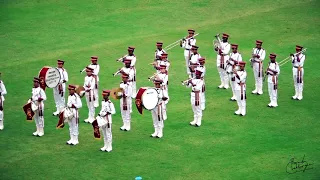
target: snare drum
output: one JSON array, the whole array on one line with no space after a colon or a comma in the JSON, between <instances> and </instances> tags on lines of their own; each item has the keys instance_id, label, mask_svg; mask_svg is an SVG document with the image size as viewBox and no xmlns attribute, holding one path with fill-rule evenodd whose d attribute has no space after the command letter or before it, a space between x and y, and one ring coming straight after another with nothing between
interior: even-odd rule
<instances>
[{"instance_id":1,"label":"snare drum","mask_svg":"<svg viewBox=\"0 0 320 180\"><path fill-rule=\"evenodd\" d=\"M103 118L99 116L97 116L96 119L99 127L101 127L107 124L108 122Z\"/></svg>"},{"instance_id":2,"label":"snare drum","mask_svg":"<svg viewBox=\"0 0 320 180\"><path fill-rule=\"evenodd\" d=\"M67 107L65 107L63 111L64 112L63 117L64 115L64 119L65 121L70 120L74 117L74 113L73 113L72 109L71 109Z\"/></svg>"},{"instance_id":3,"label":"snare drum","mask_svg":"<svg viewBox=\"0 0 320 180\"><path fill-rule=\"evenodd\" d=\"M56 68L54 68L46 66L39 71L39 78L43 81L39 84L41 84L41 88L45 90L45 87L52 88L56 87L60 82L61 78L59 70Z\"/></svg>"},{"instance_id":4,"label":"snare drum","mask_svg":"<svg viewBox=\"0 0 320 180\"><path fill-rule=\"evenodd\" d=\"M138 90L136 98L136 105L138 110L141 115L142 113L142 107L148 110L152 110L153 109L158 105L159 100L157 91L153 88L149 87L142 87Z\"/></svg>"},{"instance_id":5,"label":"snare drum","mask_svg":"<svg viewBox=\"0 0 320 180\"><path fill-rule=\"evenodd\" d=\"M32 100L31 105L31 109L34 113L37 109L38 111L38 105L34 102Z\"/></svg>"}]
</instances>

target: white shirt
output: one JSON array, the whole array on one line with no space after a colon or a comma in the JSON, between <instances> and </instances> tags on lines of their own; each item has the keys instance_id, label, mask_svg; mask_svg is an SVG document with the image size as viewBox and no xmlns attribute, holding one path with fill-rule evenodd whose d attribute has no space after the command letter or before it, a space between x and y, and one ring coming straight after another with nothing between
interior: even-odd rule
<instances>
[{"instance_id":1,"label":"white shirt","mask_svg":"<svg viewBox=\"0 0 320 180\"><path fill-rule=\"evenodd\" d=\"M201 77L202 78L204 78L206 71L206 70L205 66L200 65L195 69L202 72Z\"/></svg>"},{"instance_id":2,"label":"white shirt","mask_svg":"<svg viewBox=\"0 0 320 180\"><path fill-rule=\"evenodd\" d=\"M259 58L255 57L254 60L260 62L258 61L263 61L265 58L266 53L264 49L263 48L259 49L257 48L253 48L252 54L261 56Z\"/></svg>"},{"instance_id":3,"label":"white shirt","mask_svg":"<svg viewBox=\"0 0 320 180\"><path fill-rule=\"evenodd\" d=\"M1 94L0 99L1 97L3 102L5 99L4 100L4 95L8 94L7 93L5 86L3 82L3 81L0 80L0 90Z\"/></svg>"},{"instance_id":4,"label":"white shirt","mask_svg":"<svg viewBox=\"0 0 320 180\"><path fill-rule=\"evenodd\" d=\"M230 46L229 42L221 42L221 49L222 53L224 56L224 62L222 63L225 63L229 58L229 54L231 46ZM217 52L217 65L219 68L220 64L220 58L221 58L219 53L219 49Z\"/></svg>"},{"instance_id":5,"label":"white shirt","mask_svg":"<svg viewBox=\"0 0 320 180\"><path fill-rule=\"evenodd\" d=\"M158 76L158 78L162 80L163 81L161 85L163 86L166 91L167 89L168 79L168 75L164 73L159 73Z\"/></svg>"},{"instance_id":6,"label":"white shirt","mask_svg":"<svg viewBox=\"0 0 320 180\"><path fill-rule=\"evenodd\" d=\"M196 39L192 37L190 38L189 39L187 37L188 40L183 41L182 45L181 47L185 49L184 54L184 56L189 56L190 48L191 50L192 46L196 45Z\"/></svg>"},{"instance_id":7,"label":"white shirt","mask_svg":"<svg viewBox=\"0 0 320 180\"><path fill-rule=\"evenodd\" d=\"M92 76L87 76L85 77L84 86L85 90L93 90L95 87L95 78Z\"/></svg>"},{"instance_id":8,"label":"white shirt","mask_svg":"<svg viewBox=\"0 0 320 180\"><path fill-rule=\"evenodd\" d=\"M128 98L131 98L132 96L132 88L130 83L128 81L126 84L123 82L120 83L120 89L121 87L124 91L124 95Z\"/></svg>"},{"instance_id":9,"label":"white shirt","mask_svg":"<svg viewBox=\"0 0 320 180\"><path fill-rule=\"evenodd\" d=\"M167 52L163 49L159 50L160 49L156 49L155 52L155 59L160 59L162 54Z\"/></svg>"},{"instance_id":10,"label":"white shirt","mask_svg":"<svg viewBox=\"0 0 320 180\"><path fill-rule=\"evenodd\" d=\"M82 107L82 103L79 95L75 93L72 95L70 95L68 96L67 107L71 108L73 104L77 109L78 109Z\"/></svg>"},{"instance_id":11,"label":"white shirt","mask_svg":"<svg viewBox=\"0 0 320 180\"><path fill-rule=\"evenodd\" d=\"M188 87L192 87L192 91L196 91L200 91L201 92L203 85L203 80L199 79L192 79L192 84L190 83L189 82ZM194 95L194 93L192 92L191 95ZM193 83L194 86L192 86Z\"/></svg>"},{"instance_id":12,"label":"white shirt","mask_svg":"<svg viewBox=\"0 0 320 180\"><path fill-rule=\"evenodd\" d=\"M135 55L129 56L131 55L127 55L126 58L126 59L130 59L131 60L131 64L129 65L132 67L134 67L136 63L136 56Z\"/></svg>"},{"instance_id":13,"label":"white shirt","mask_svg":"<svg viewBox=\"0 0 320 180\"><path fill-rule=\"evenodd\" d=\"M274 62L276 63L271 63L270 61L269 65L268 70L267 72L269 73L268 76L268 83L273 83L272 80L272 78L274 75L278 77L280 73L280 69L278 63ZM272 72L274 71L278 73L276 73Z\"/></svg>"},{"instance_id":14,"label":"white shirt","mask_svg":"<svg viewBox=\"0 0 320 180\"><path fill-rule=\"evenodd\" d=\"M292 57L291 56L293 66L296 67L300 67L298 66L303 67L305 59L305 55L301 53L297 54L296 56ZM298 61L298 57L300 61L299 63Z\"/></svg>"},{"instance_id":15,"label":"white shirt","mask_svg":"<svg viewBox=\"0 0 320 180\"><path fill-rule=\"evenodd\" d=\"M68 81L68 74L66 70L67 69L62 68L58 68L57 66L57 68L60 74L61 79L60 80L61 85L63 82L64 79L67 83Z\"/></svg>"},{"instance_id":16,"label":"white shirt","mask_svg":"<svg viewBox=\"0 0 320 180\"><path fill-rule=\"evenodd\" d=\"M99 64L93 65L95 64L91 64L87 67L89 67L93 69L93 75L96 75L97 76L97 80L99 83L99 76L98 76L100 69L100 65Z\"/></svg>"},{"instance_id":17,"label":"white shirt","mask_svg":"<svg viewBox=\"0 0 320 180\"><path fill-rule=\"evenodd\" d=\"M191 55L190 62L191 63L195 64L199 62L198 59L202 57L201 56L199 53L195 54L192 53Z\"/></svg>"},{"instance_id":18,"label":"white shirt","mask_svg":"<svg viewBox=\"0 0 320 180\"><path fill-rule=\"evenodd\" d=\"M243 90L247 89L246 88L246 85L245 85L247 74L245 70L243 71L239 71L241 70L237 71L237 75L235 73L235 83L236 81L235 86L235 90L241 90L241 85L240 87L239 83L243 83L244 84L243 86ZM238 74L239 78L237 77Z\"/></svg>"},{"instance_id":19,"label":"white shirt","mask_svg":"<svg viewBox=\"0 0 320 180\"><path fill-rule=\"evenodd\" d=\"M34 88L32 88L32 94L31 101L35 102L38 106L38 99L41 98L43 99L41 102L42 105L44 100L45 101L47 98L45 93L43 89L39 86L40 87Z\"/></svg>"},{"instance_id":20,"label":"white shirt","mask_svg":"<svg viewBox=\"0 0 320 180\"><path fill-rule=\"evenodd\" d=\"M108 122L111 123L112 123L112 119L111 115L115 114L116 113L114 105L110 100L107 101L103 100L102 103L102 107L99 114L100 114L101 117L106 118L106 117L108 118Z\"/></svg>"},{"instance_id":21,"label":"white shirt","mask_svg":"<svg viewBox=\"0 0 320 180\"><path fill-rule=\"evenodd\" d=\"M234 52L230 53L230 56L228 61L227 61L228 63L226 69L226 70L228 73L232 73L233 69L233 67L231 66L236 65L235 61L241 62L242 61L242 57L240 53L239 52L233 53Z\"/></svg>"},{"instance_id":22,"label":"white shirt","mask_svg":"<svg viewBox=\"0 0 320 180\"><path fill-rule=\"evenodd\" d=\"M125 73L129 75L129 76L128 80L132 82L134 79L135 74L134 73L134 69L130 68L122 67L121 70ZM117 73L119 74L115 74L117 75L121 75L121 73Z\"/></svg>"}]
</instances>

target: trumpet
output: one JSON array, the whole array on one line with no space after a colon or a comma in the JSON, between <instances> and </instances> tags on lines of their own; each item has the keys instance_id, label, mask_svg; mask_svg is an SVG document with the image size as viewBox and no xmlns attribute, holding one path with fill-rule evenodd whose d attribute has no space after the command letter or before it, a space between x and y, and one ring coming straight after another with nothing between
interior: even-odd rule
<instances>
[{"instance_id":1,"label":"trumpet","mask_svg":"<svg viewBox=\"0 0 320 180\"><path fill-rule=\"evenodd\" d=\"M181 81L182 85L187 85L189 81L193 79L194 78L190 78L184 81Z\"/></svg>"},{"instance_id":2,"label":"trumpet","mask_svg":"<svg viewBox=\"0 0 320 180\"><path fill-rule=\"evenodd\" d=\"M154 73L152 76L148 77L149 82L150 81L155 79L159 74L160 73Z\"/></svg>"},{"instance_id":3,"label":"trumpet","mask_svg":"<svg viewBox=\"0 0 320 180\"><path fill-rule=\"evenodd\" d=\"M113 76L115 76L121 72L122 70L122 68L120 68L117 72L113 73Z\"/></svg>"},{"instance_id":4,"label":"trumpet","mask_svg":"<svg viewBox=\"0 0 320 180\"><path fill-rule=\"evenodd\" d=\"M166 50L164 51L167 51L175 47L180 44L180 41L186 41L199 35L199 33L198 33L193 36L186 39L184 38L178 40L170 44L163 48L164 49Z\"/></svg>"},{"instance_id":5,"label":"trumpet","mask_svg":"<svg viewBox=\"0 0 320 180\"><path fill-rule=\"evenodd\" d=\"M279 66L281 66L285 64L291 60L291 56L288 57L284 59L279 62L278 63ZM297 53L294 53L293 56L296 56L297 54L306 52L307 48L304 48L304 49Z\"/></svg>"},{"instance_id":6,"label":"trumpet","mask_svg":"<svg viewBox=\"0 0 320 180\"><path fill-rule=\"evenodd\" d=\"M124 57L125 57L129 55L125 55L121 57L116 60L116 62L121 62L122 61Z\"/></svg>"}]
</instances>

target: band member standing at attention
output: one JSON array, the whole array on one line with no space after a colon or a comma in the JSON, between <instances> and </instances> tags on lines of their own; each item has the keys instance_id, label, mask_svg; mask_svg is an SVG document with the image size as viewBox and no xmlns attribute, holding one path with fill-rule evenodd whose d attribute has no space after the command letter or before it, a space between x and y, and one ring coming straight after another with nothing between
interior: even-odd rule
<instances>
[{"instance_id":1,"label":"band member standing at attention","mask_svg":"<svg viewBox=\"0 0 320 180\"><path fill-rule=\"evenodd\" d=\"M132 87L132 98L135 98L136 96L136 70L135 66L136 62L136 56L134 54L135 47L129 46L128 49L128 55L122 60L124 61L126 59L131 60L131 64L130 65L131 69L135 70L134 71L134 76L132 82L131 81Z\"/></svg>"},{"instance_id":2,"label":"band member standing at attention","mask_svg":"<svg viewBox=\"0 0 320 180\"><path fill-rule=\"evenodd\" d=\"M86 67L86 71L87 75L85 78L84 84L85 94L87 105L89 111L88 116L88 118L84 120L87 123L91 123L94 121L95 117L95 108L94 104L95 100L95 96L94 92L95 84L96 84L94 76L92 75L93 71L93 69L89 67Z\"/></svg>"},{"instance_id":3,"label":"band member standing at attention","mask_svg":"<svg viewBox=\"0 0 320 180\"><path fill-rule=\"evenodd\" d=\"M124 59L123 62L125 66L121 68L118 72L114 74L114 76L118 75L122 75L124 73L129 75L128 82L130 82L131 86L134 79L134 69L131 68L131 59ZM132 93L134 93L133 91Z\"/></svg>"},{"instance_id":4,"label":"band member standing at attention","mask_svg":"<svg viewBox=\"0 0 320 180\"><path fill-rule=\"evenodd\" d=\"M59 114L65 106L65 97L66 87L66 83L68 80L68 74L66 70L63 66L64 66L64 61L62 60L57 60L57 68L60 74L61 79L60 80L59 84L54 88L53 89L54 98L56 106L56 112L53 113L54 116L60 115Z\"/></svg>"},{"instance_id":5,"label":"band member standing at attention","mask_svg":"<svg viewBox=\"0 0 320 180\"><path fill-rule=\"evenodd\" d=\"M228 61L227 59L226 72L228 74L231 87L233 95L230 99L232 101L236 101L235 84L235 74L233 73L233 69L237 67L238 62L240 62L242 61L242 57L240 53L238 51L238 46L237 44L233 44L231 45L232 51L230 54L230 57Z\"/></svg>"},{"instance_id":6,"label":"band member standing at attention","mask_svg":"<svg viewBox=\"0 0 320 180\"><path fill-rule=\"evenodd\" d=\"M155 131L151 136L152 137L162 138L163 136L164 120L168 119L167 118L166 110L166 106L165 102L168 98L168 96L166 93L166 91L161 88L161 84L164 82L160 79L155 79L154 82L155 86L155 90L157 91L159 100L157 106L153 109L151 110L153 122L153 124Z\"/></svg>"},{"instance_id":7,"label":"band member standing at attention","mask_svg":"<svg viewBox=\"0 0 320 180\"><path fill-rule=\"evenodd\" d=\"M44 110L44 102L46 99L46 95L44 91L40 86L40 79L36 77L34 77L33 83L34 81L34 86L32 89L32 97L28 100L28 104L30 102L34 103L37 107L37 110L34 111L34 118L37 130L37 131L33 133L34 136L38 136L40 137L44 135L44 116L43 118Z\"/></svg>"},{"instance_id":8,"label":"band member standing at attention","mask_svg":"<svg viewBox=\"0 0 320 180\"><path fill-rule=\"evenodd\" d=\"M278 106L277 101L277 95L278 91L277 90L278 82L278 78L280 73L280 69L278 64L276 62L276 54L273 53L269 55L270 59L270 60L267 71L268 79L268 89L270 98L270 102L268 105L268 107L276 107Z\"/></svg>"},{"instance_id":9,"label":"band member standing at attention","mask_svg":"<svg viewBox=\"0 0 320 180\"><path fill-rule=\"evenodd\" d=\"M121 114L123 122L123 126L119 130L130 131L131 127L131 121L132 103L132 88L129 82L128 81L129 75L125 73L123 73L122 76L122 81L120 84L120 88L124 89L123 90L123 91L119 96L121 95L120 104Z\"/></svg>"},{"instance_id":10,"label":"band member standing at attention","mask_svg":"<svg viewBox=\"0 0 320 180\"><path fill-rule=\"evenodd\" d=\"M185 49L184 51L184 55L187 69L187 73L190 74L189 66L190 56L191 52L190 51L192 46L195 45L196 45L196 39L192 36L194 36L195 30L191 29L189 29L188 32L188 36L181 41L180 42L180 47L184 48Z\"/></svg>"},{"instance_id":11,"label":"band member standing at attention","mask_svg":"<svg viewBox=\"0 0 320 180\"><path fill-rule=\"evenodd\" d=\"M299 45L296 45L296 54L290 54L290 56L292 56L293 72L293 76L295 91L295 95L291 97L293 98L291 99L295 99L302 100L303 98L303 83L304 69L303 69L305 58L306 58L302 51L303 47Z\"/></svg>"},{"instance_id":12,"label":"band member standing at attention","mask_svg":"<svg viewBox=\"0 0 320 180\"><path fill-rule=\"evenodd\" d=\"M266 53L264 49L261 47L263 42L260 40L256 40L256 48L253 48L252 57L251 61L253 69L255 81L255 90L252 91L252 94L256 94L260 95L263 94L263 61L265 58Z\"/></svg>"},{"instance_id":13,"label":"band member standing at attention","mask_svg":"<svg viewBox=\"0 0 320 180\"><path fill-rule=\"evenodd\" d=\"M217 66L221 82L221 85L218 86L219 89L223 88L227 89L229 88L228 75L225 70L226 62L229 58L230 45L228 41L229 35L224 33L223 32L222 41L219 46L221 48L215 48L215 50L217 53Z\"/></svg>"},{"instance_id":14,"label":"band member standing at attention","mask_svg":"<svg viewBox=\"0 0 320 180\"><path fill-rule=\"evenodd\" d=\"M169 71L170 63L170 61L168 59L168 54L166 53L162 53L161 58L160 56L160 60L157 60L157 61L153 63L154 67L157 71L157 73L160 73L160 64L164 64L166 66L166 70Z\"/></svg>"},{"instance_id":15,"label":"band member standing at attention","mask_svg":"<svg viewBox=\"0 0 320 180\"><path fill-rule=\"evenodd\" d=\"M201 125L202 118L201 99L201 91L203 87L203 80L201 80L201 76L202 72L198 70L196 70L196 78L194 79L189 79L187 82L187 86L192 88L191 97L191 104L194 115L194 119L191 123L190 121L190 125L195 125L196 127L200 127Z\"/></svg>"},{"instance_id":16,"label":"band member standing at attention","mask_svg":"<svg viewBox=\"0 0 320 180\"><path fill-rule=\"evenodd\" d=\"M93 63L88 66L89 67L93 69L93 73L92 74L95 79L96 85L95 83L94 92L95 97L94 106L95 108L99 107L99 93L98 95L99 91L98 89L99 87L99 77L98 75L100 70L100 66L101 65L97 64L98 58L98 56L91 56L91 62Z\"/></svg>"},{"instance_id":17,"label":"band member standing at attention","mask_svg":"<svg viewBox=\"0 0 320 180\"><path fill-rule=\"evenodd\" d=\"M157 76L158 79L162 81L161 84L161 89L167 92L165 92L167 99L164 101L166 105L168 103L170 98L169 99L168 90L168 74L167 67L165 62L161 62L160 65L160 71Z\"/></svg>"},{"instance_id":18,"label":"band member standing at attention","mask_svg":"<svg viewBox=\"0 0 320 180\"><path fill-rule=\"evenodd\" d=\"M205 59L206 58L202 57L198 59L199 63L199 65L196 70L200 71L201 73L202 71L201 78L203 81L203 86L201 92L201 108L203 112L205 109L205 100L206 102L205 95L205 75L206 69L204 65L205 63Z\"/></svg>"},{"instance_id":19,"label":"band member standing at attention","mask_svg":"<svg viewBox=\"0 0 320 180\"><path fill-rule=\"evenodd\" d=\"M80 97L77 93L75 93L76 86L72 85L69 85L68 90L69 88L69 94L68 98L67 107L70 108L73 114L73 118L68 121L69 125L70 140L66 142L67 144L71 145L75 145L79 144L78 135L79 137L79 114L78 109L82 107L82 103Z\"/></svg>"},{"instance_id":20,"label":"band member standing at attention","mask_svg":"<svg viewBox=\"0 0 320 180\"><path fill-rule=\"evenodd\" d=\"M4 102L5 100L4 95L8 94L7 93L5 86L2 80L0 80L0 130L3 130L4 128L4 123L3 125L4 117L4 108L3 110ZM1 74L0 72L0 76L1 78Z\"/></svg>"},{"instance_id":21,"label":"band member standing at attention","mask_svg":"<svg viewBox=\"0 0 320 180\"><path fill-rule=\"evenodd\" d=\"M155 51L155 57L154 61L161 60L161 56L164 52L165 53L167 52L162 48L163 44L162 42L158 42L156 43L157 49Z\"/></svg>"},{"instance_id":22,"label":"band member standing at attention","mask_svg":"<svg viewBox=\"0 0 320 180\"><path fill-rule=\"evenodd\" d=\"M247 74L245 70L245 62L239 62L240 70L236 70L236 69L233 70L235 75L235 90L237 99L238 109L235 113L237 115L245 116L246 114L246 82Z\"/></svg>"},{"instance_id":23,"label":"band member standing at attention","mask_svg":"<svg viewBox=\"0 0 320 180\"><path fill-rule=\"evenodd\" d=\"M108 152L112 151L112 115L116 113L114 105L109 99L109 96L111 91L109 90L104 90L102 93L103 98L101 108L100 114L99 112L98 116L100 116L104 121L108 122L105 125L101 126L103 135L104 137L104 146L99 150Z\"/></svg>"}]
</instances>

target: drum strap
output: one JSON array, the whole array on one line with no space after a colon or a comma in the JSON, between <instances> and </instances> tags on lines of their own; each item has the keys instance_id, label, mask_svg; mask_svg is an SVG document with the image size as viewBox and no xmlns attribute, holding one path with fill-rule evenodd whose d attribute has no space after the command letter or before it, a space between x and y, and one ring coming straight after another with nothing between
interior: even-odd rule
<instances>
[{"instance_id":1,"label":"drum strap","mask_svg":"<svg viewBox=\"0 0 320 180\"><path fill-rule=\"evenodd\" d=\"M3 105L2 96L0 96L0 111L3 111Z\"/></svg>"},{"instance_id":2,"label":"drum strap","mask_svg":"<svg viewBox=\"0 0 320 180\"><path fill-rule=\"evenodd\" d=\"M162 105L161 102L158 106L157 111L158 109L158 114L157 112L158 116L158 121L161 121L161 118L160 117L162 116L162 112L161 109L162 111L161 106Z\"/></svg>"},{"instance_id":3,"label":"drum strap","mask_svg":"<svg viewBox=\"0 0 320 180\"><path fill-rule=\"evenodd\" d=\"M241 88L241 100L243 100L245 95L244 92L244 83L242 83L240 82L239 84Z\"/></svg>"},{"instance_id":4,"label":"drum strap","mask_svg":"<svg viewBox=\"0 0 320 180\"><path fill-rule=\"evenodd\" d=\"M60 84L58 85L59 93L61 96L62 97L63 97L63 93L64 95L62 84Z\"/></svg>"}]
</instances>

